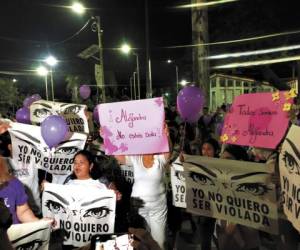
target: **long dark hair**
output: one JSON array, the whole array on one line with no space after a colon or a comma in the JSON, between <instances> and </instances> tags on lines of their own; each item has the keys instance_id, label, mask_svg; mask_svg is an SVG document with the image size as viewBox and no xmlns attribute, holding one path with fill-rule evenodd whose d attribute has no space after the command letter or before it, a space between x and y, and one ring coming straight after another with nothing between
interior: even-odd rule
<instances>
[{"instance_id":1,"label":"long dark hair","mask_svg":"<svg viewBox=\"0 0 300 250\"><path fill-rule=\"evenodd\" d=\"M89 165L94 164L94 157L91 152L90 152L87 150L81 150L79 151L74 155L73 160L75 160L75 159L78 155L82 155L88 160L89 164ZM65 180L63 184L65 184L69 182L71 180L77 179L76 174L75 176L74 170Z\"/></svg>"}]
</instances>

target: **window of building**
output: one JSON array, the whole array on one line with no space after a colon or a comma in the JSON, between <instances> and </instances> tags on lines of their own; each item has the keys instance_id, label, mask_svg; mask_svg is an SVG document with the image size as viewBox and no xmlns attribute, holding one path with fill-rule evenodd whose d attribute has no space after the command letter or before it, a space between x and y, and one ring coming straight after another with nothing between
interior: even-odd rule
<instances>
[{"instance_id":1,"label":"window of building","mask_svg":"<svg viewBox=\"0 0 300 250\"><path fill-rule=\"evenodd\" d=\"M248 89L244 89L244 94L250 93L249 92L249 90Z\"/></svg>"},{"instance_id":2,"label":"window of building","mask_svg":"<svg viewBox=\"0 0 300 250\"><path fill-rule=\"evenodd\" d=\"M245 81L243 83L244 88L245 87L249 87L249 83Z\"/></svg>"},{"instance_id":3,"label":"window of building","mask_svg":"<svg viewBox=\"0 0 300 250\"><path fill-rule=\"evenodd\" d=\"M238 88L239 87L241 86L241 81L237 80L236 79L235 84Z\"/></svg>"},{"instance_id":4,"label":"window of building","mask_svg":"<svg viewBox=\"0 0 300 250\"><path fill-rule=\"evenodd\" d=\"M225 87L225 79L223 78L219 78L219 81L220 87Z\"/></svg>"},{"instance_id":5,"label":"window of building","mask_svg":"<svg viewBox=\"0 0 300 250\"><path fill-rule=\"evenodd\" d=\"M233 87L233 80L227 80L227 86L229 87Z\"/></svg>"},{"instance_id":6,"label":"window of building","mask_svg":"<svg viewBox=\"0 0 300 250\"><path fill-rule=\"evenodd\" d=\"M212 78L214 79L211 79L211 87L214 88L216 87L216 78Z\"/></svg>"}]
</instances>

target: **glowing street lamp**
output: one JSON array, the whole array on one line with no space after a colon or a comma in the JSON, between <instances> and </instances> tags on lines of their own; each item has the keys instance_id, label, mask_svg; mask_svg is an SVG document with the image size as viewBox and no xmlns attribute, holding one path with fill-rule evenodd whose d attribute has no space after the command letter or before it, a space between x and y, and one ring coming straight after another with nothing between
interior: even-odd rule
<instances>
[{"instance_id":1,"label":"glowing street lamp","mask_svg":"<svg viewBox=\"0 0 300 250\"><path fill-rule=\"evenodd\" d=\"M178 73L179 69L178 71L178 66L175 64L173 60L169 59L167 61L168 64L174 64L175 68L176 78L176 91L178 94L179 86L179 78Z\"/></svg>"},{"instance_id":2,"label":"glowing street lamp","mask_svg":"<svg viewBox=\"0 0 300 250\"><path fill-rule=\"evenodd\" d=\"M125 54L129 54L131 52L135 57L136 55L136 67L137 77L138 93L138 99L140 99L140 74L139 59L138 54L133 51L130 45L126 44L124 44L120 47L120 51ZM135 87L134 88L135 90Z\"/></svg>"},{"instance_id":3,"label":"glowing street lamp","mask_svg":"<svg viewBox=\"0 0 300 250\"><path fill-rule=\"evenodd\" d=\"M85 13L85 7L80 3L78 2L74 2L76 3L73 3L71 7L72 11L73 11L78 14L81 15Z\"/></svg>"},{"instance_id":4,"label":"glowing street lamp","mask_svg":"<svg viewBox=\"0 0 300 250\"><path fill-rule=\"evenodd\" d=\"M180 85L182 86L186 86L188 82L184 79L182 81L181 79Z\"/></svg>"},{"instance_id":5,"label":"glowing street lamp","mask_svg":"<svg viewBox=\"0 0 300 250\"><path fill-rule=\"evenodd\" d=\"M37 74L41 76L44 76L45 82L46 96L46 100L48 100L48 93L47 80L47 76L49 72L47 68L43 66L39 66L36 70Z\"/></svg>"},{"instance_id":6,"label":"glowing street lamp","mask_svg":"<svg viewBox=\"0 0 300 250\"><path fill-rule=\"evenodd\" d=\"M51 67L50 73L51 87L52 101L54 101L54 87L53 74L53 70L52 68L56 66L58 62L58 61L54 56L50 55L43 61Z\"/></svg>"},{"instance_id":7,"label":"glowing street lamp","mask_svg":"<svg viewBox=\"0 0 300 250\"><path fill-rule=\"evenodd\" d=\"M127 54L129 54L132 49L128 44L123 44L120 49L122 52L122 53Z\"/></svg>"}]
</instances>

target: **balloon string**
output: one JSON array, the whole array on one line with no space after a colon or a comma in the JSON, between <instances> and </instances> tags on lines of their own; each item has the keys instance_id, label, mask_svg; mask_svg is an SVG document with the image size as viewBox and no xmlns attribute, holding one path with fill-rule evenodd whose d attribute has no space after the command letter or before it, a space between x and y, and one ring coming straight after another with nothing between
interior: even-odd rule
<instances>
[{"instance_id":1,"label":"balloon string","mask_svg":"<svg viewBox=\"0 0 300 250\"><path fill-rule=\"evenodd\" d=\"M186 136L186 121L184 124L184 128L183 132L184 130L183 137L181 140L180 145L180 153L183 152L184 145Z\"/></svg>"}]
</instances>

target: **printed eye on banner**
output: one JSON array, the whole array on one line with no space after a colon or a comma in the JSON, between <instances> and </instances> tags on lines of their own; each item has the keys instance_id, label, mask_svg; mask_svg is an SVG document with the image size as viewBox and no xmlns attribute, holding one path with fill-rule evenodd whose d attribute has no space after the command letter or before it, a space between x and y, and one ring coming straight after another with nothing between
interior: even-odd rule
<instances>
[{"instance_id":1,"label":"printed eye on banner","mask_svg":"<svg viewBox=\"0 0 300 250\"><path fill-rule=\"evenodd\" d=\"M40 236L41 235L36 233L40 233L43 231L49 231L49 228L41 228L43 229L38 229L27 234L23 235L20 237L11 241L13 247L17 250L37 250L39 249L46 244L48 244L49 240L43 240L39 238Z\"/></svg>"},{"instance_id":2,"label":"printed eye on banner","mask_svg":"<svg viewBox=\"0 0 300 250\"><path fill-rule=\"evenodd\" d=\"M220 169L215 169L219 171L213 171L208 167L192 162L186 162L199 168L197 172L193 171L189 171L188 175L196 185L205 186L214 186L218 188L218 190L222 189L232 193L233 197L237 193L246 193L255 196L263 196L273 189L268 186L265 182L268 175L269 177L269 173L265 172L254 172L243 174L236 174L234 175Z\"/></svg>"},{"instance_id":3,"label":"printed eye on banner","mask_svg":"<svg viewBox=\"0 0 300 250\"><path fill-rule=\"evenodd\" d=\"M283 157L282 159L285 164L285 166L289 173L292 174L300 175L300 165L299 167L300 159L300 153L298 150L298 149L294 143L288 138L286 138L286 142L289 144L291 151L289 152L285 150L284 152L283 150Z\"/></svg>"}]
</instances>

